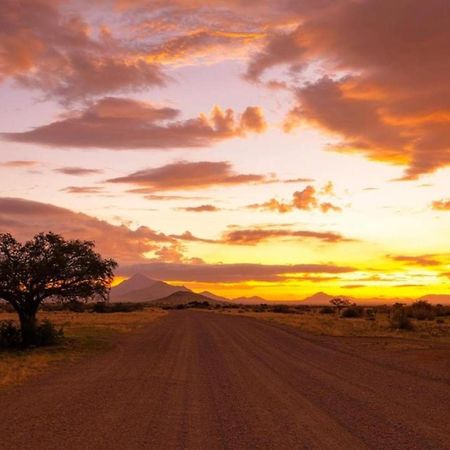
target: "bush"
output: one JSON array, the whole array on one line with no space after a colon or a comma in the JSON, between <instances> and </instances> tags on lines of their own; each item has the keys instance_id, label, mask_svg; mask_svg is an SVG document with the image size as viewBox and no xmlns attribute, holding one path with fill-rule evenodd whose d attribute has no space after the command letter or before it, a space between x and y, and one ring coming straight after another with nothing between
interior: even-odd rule
<instances>
[{"instance_id":1,"label":"bush","mask_svg":"<svg viewBox=\"0 0 450 450\"><path fill-rule=\"evenodd\" d=\"M0 323L0 349L12 349L21 347L22 343L22 338L20 328L14 321L4 321ZM38 324L36 331L36 346L49 346L57 344L61 341L64 335L62 328L58 330L55 327L49 320L45 320Z\"/></svg>"},{"instance_id":2,"label":"bush","mask_svg":"<svg viewBox=\"0 0 450 450\"><path fill-rule=\"evenodd\" d=\"M0 324L0 348L2 349L19 347L21 344L21 335L20 328L12 321L2 321Z\"/></svg>"},{"instance_id":3,"label":"bush","mask_svg":"<svg viewBox=\"0 0 450 450\"><path fill-rule=\"evenodd\" d=\"M433 320L436 316L435 307L426 301L420 300L415 302L410 306L409 311L410 316L418 320Z\"/></svg>"},{"instance_id":4,"label":"bush","mask_svg":"<svg viewBox=\"0 0 450 450\"><path fill-rule=\"evenodd\" d=\"M37 328L37 346L49 346L57 344L61 341L64 336L63 330L61 327L58 331L53 323L47 319L39 324Z\"/></svg>"},{"instance_id":5,"label":"bush","mask_svg":"<svg viewBox=\"0 0 450 450\"><path fill-rule=\"evenodd\" d=\"M277 305L272 308L272 312L277 313L288 313L292 312L288 305Z\"/></svg>"},{"instance_id":6,"label":"bush","mask_svg":"<svg viewBox=\"0 0 450 450\"><path fill-rule=\"evenodd\" d=\"M334 314L334 310L333 308L328 306L323 306L325 307L320 308L319 313L322 314Z\"/></svg>"},{"instance_id":7,"label":"bush","mask_svg":"<svg viewBox=\"0 0 450 450\"><path fill-rule=\"evenodd\" d=\"M341 314L341 317L346 318L358 318L362 316L364 312L364 308L357 306L353 306L344 309Z\"/></svg>"},{"instance_id":8,"label":"bush","mask_svg":"<svg viewBox=\"0 0 450 450\"><path fill-rule=\"evenodd\" d=\"M141 303L113 303L97 302L92 306L92 311L96 313L116 313L120 312L125 313L137 311L142 311L145 307L145 305Z\"/></svg>"},{"instance_id":9,"label":"bush","mask_svg":"<svg viewBox=\"0 0 450 450\"><path fill-rule=\"evenodd\" d=\"M391 326L395 329L412 330L413 326L411 320L409 319L407 309L400 305L398 307L397 305L391 310L390 320Z\"/></svg>"}]
</instances>

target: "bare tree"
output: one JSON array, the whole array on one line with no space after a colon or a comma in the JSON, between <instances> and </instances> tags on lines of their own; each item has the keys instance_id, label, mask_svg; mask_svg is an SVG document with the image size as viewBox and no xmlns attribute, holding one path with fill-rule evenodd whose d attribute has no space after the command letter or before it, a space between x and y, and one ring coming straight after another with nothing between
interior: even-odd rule
<instances>
[{"instance_id":1,"label":"bare tree","mask_svg":"<svg viewBox=\"0 0 450 450\"><path fill-rule=\"evenodd\" d=\"M52 233L40 233L31 240L22 244L16 240L9 234L0 234L0 297L10 304L19 315L23 345L28 346L36 343L36 314L42 302L47 299L52 298L64 301L69 301L80 298L84 299L97 298L103 300L107 300L109 296L110 285L113 278L113 269L118 265L113 259L104 259L94 251L94 243L89 241L71 240L66 240L59 235Z\"/></svg>"}]
</instances>

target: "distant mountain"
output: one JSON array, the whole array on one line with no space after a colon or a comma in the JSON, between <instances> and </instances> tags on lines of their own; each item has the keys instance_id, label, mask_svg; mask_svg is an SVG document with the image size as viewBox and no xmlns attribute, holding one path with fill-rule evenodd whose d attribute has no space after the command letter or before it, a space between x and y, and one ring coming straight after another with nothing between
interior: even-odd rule
<instances>
[{"instance_id":1,"label":"distant mountain","mask_svg":"<svg viewBox=\"0 0 450 450\"><path fill-rule=\"evenodd\" d=\"M227 298L220 296L208 291L204 291L199 293L201 295L209 298L210 299L216 300L219 301L228 302L231 300Z\"/></svg>"},{"instance_id":2,"label":"distant mountain","mask_svg":"<svg viewBox=\"0 0 450 450\"><path fill-rule=\"evenodd\" d=\"M450 294L431 294L420 297L416 300L425 300L429 302L429 303L436 304L450 305Z\"/></svg>"},{"instance_id":3,"label":"distant mountain","mask_svg":"<svg viewBox=\"0 0 450 450\"><path fill-rule=\"evenodd\" d=\"M191 292L189 289L183 286L174 286L162 281L152 279L142 274L136 274L111 289L110 299L114 302L146 302L165 297L179 291Z\"/></svg>"},{"instance_id":4,"label":"distant mountain","mask_svg":"<svg viewBox=\"0 0 450 450\"><path fill-rule=\"evenodd\" d=\"M331 299L335 298L334 297L323 292L319 292L305 298L300 304L317 305L328 305Z\"/></svg>"},{"instance_id":5,"label":"distant mountain","mask_svg":"<svg viewBox=\"0 0 450 450\"><path fill-rule=\"evenodd\" d=\"M187 304L193 302L207 302L211 305L223 305L229 302L216 300L201 294L195 293L191 291L177 291L165 297L156 299L150 303L157 305L169 306L173 306L183 304Z\"/></svg>"},{"instance_id":6,"label":"distant mountain","mask_svg":"<svg viewBox=\"0 0 450 450\"><path fill-rule=\"evenodd\" d=\"M233 297L232 302L236 303L252 305L250 304L262 304L269 303L269 301L259 296L253 296L249 297L243 296L241 297L234 298Z\"/></svg>"}]
</instances>

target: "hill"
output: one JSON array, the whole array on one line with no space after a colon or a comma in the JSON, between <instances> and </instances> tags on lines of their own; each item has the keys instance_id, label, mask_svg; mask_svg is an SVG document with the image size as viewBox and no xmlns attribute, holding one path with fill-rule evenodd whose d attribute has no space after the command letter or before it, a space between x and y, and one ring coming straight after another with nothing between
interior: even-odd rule
<instances>
[{"instance_id":1,"label":"hill","mask_svg":"<svg viewBox=\"0 0 450 450\"><path fill-rule=\"evenodd\" d=\"M136 274L129 279L124 281L111 289L110 299L114 302L145 302L163 298L180 291L191 292L189 289L183 286L174 286L159 280L152 279L142 274Z\"/></svg>"},{"instance_id":2,"label":"hill","mask_svg":"<svg viewBox=\"0 0 450 450\"><path fill-rule=\"evenodd\" d=\"M249 305L264 304L270 303L269 301L259 296L255 296L249 297L244 296L240 297L234 298L231 300L235 303L245 304Z\"/></svg>"},{"instance_id":3,"label":"hill","mask_svg":"<svg viewBox=\"0 0 450 450\"><path fill-rule=\"evenodd\" d=\"M199 293L199 295L201 295L213 300L224 302L228 302L231 300L227 298L222 296L217 295L209 291L204 291Z\"/></svg>"},{"instance_id":4,"label":"hill","mask_svg":"<svg viewBox=\"0 0 450 450\"><path fill-rule=\"evenodd\" d=\"M304 300L300 302L300 304L315 305L328 305L333 296L330 295L323 292L319 292L317 293L305 298Z\"/></svg>"},{"instance_id":5,"label":"hill","mask_svg":"<svg viewBox=\"0 0 450 450\"><path fill-rule=\"evenodd\" d=\"M165 297L159 298L152 301L151 303L156 305L169 306L184 305L193 302L201 302L199 303L207 302L211 305L223 305L228 303L228 302L216 300L201 294L195 293L191 291L177 291Z\"/></svg>"}]
</instances>

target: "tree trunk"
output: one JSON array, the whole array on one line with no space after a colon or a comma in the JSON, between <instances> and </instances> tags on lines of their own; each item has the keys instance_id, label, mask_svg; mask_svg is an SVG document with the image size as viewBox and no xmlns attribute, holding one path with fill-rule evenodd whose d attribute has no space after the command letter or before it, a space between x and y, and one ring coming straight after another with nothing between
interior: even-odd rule
<instances>
[{"instance_id":1,"label":"tree trunk","mask_svg":"<svg viewBox=\"0 0 450 450\"><path fill-rule=\"evenodd\" d=\"M23 311L19 312L20 324L21 326L22 344L26 347L32 346L37 344L37 327L36 310L31 310L29 311Z\"/></svg>"}]
</instances>

